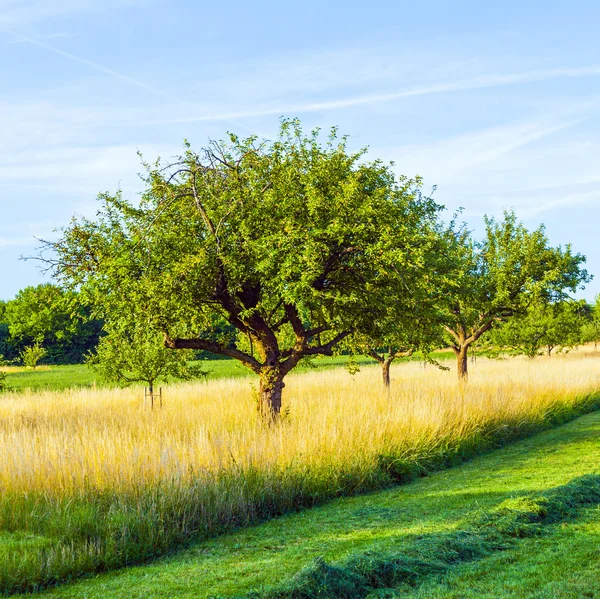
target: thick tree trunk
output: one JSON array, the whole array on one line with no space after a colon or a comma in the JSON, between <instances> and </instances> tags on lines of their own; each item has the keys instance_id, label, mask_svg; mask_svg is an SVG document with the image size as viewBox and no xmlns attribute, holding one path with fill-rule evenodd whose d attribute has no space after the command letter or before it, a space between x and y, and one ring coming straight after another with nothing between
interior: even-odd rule
<instances>
[{"instance_id":1,"label":"thick tree trunk","mask_svg":"<svg viewBox=\"0 0 600 599\"><path fill-rule=\"evenodd\" d=\"M385 389L389 392L390 386L390 366L392 361L388 358L382 362L382 370L383 384Z\"/></svg>"},{"instance_id":2,"label":"thick tree trunk","mask_svg":"<svg viewBox=\"0 0 600 599\"><path fill-rule=\"evenodd\" d=\"M268 421L276 421L279 417L281 411L282 401L282 394L284 386L283 378L274 370L269 369L264 371L260 374L260 380L258 404L258 408L259 412L264 419Z\"/></svg>"},{"instance_id":3,"label":"thick tree trunk","mask_svg":"<svg viewBox=\"0 0 600 599\"><path fill-rule=\"evenodd\" d=\"M466 382L468 378L468 344L460 347L455 351L457 358L457 365L458 375L459 381Z\"/></svg>"}]
</instances>

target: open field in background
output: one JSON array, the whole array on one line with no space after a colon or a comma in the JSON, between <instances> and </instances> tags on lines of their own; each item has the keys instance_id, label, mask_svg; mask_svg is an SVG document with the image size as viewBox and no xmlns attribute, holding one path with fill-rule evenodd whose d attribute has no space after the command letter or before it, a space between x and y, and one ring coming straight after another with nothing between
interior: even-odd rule
<instances>
[{"instance_id":1,"label":"open field in background","mask_svg":"<svg viewBox=\"0 0 600 599\"><path fill-rule=\"evenodd\" d=\"M456 375L414 362L393 367L391 397L382 392L379 368L366 368L354 377L341 369L290 375L284 397L285 416L281 425L266 427L257 419L250 379L227 379L169 386L162 411L143 408L138 389L103 389L56 392L4 394L0 399L0 488L4 489L0 506L0 591L26 590L89 572L110 569L154 558L184 544L335 497L383 487L462 462L480 452L564 421L600 406L600 362L594 354L578 352L546 359L477 360L468 386L458 386Z\"/></svg>"},{"instance_id":2,"label":"open field in background","mask_svg":"<svg viewBox=\"0 0 600 599\"><path fill-rule=\"evenodd\" d=\"M7 372L7 383L13 391L42 391L46 390L57 391L79 387L87 388L94 387L114 387L115 385L102 380L100 376L84 363L80 365L52 366L38 366L35 370L25 367L0 367L0 371ZM235 360L205 360L193 364L201 364L208 373L206 379L211 380L226 378L253 377L253 373L248 369ZM348 356L337 356L333 357L317 357L312 361L313 367L300 365L297 370L301 372L341 367L348 362ZM361 365L375 365L375 360L365 356L360 356L355 359ZM440 352L440 359L446 359L452 357L451 352Z\"/></svg>"},{"instance_id":3,"label":"open field in background","mask_svg":"<svg viewBox=\"0 0 600 599\"><path fill-rule=\"evenodd\" d=\"M0 372L7 372L7 383L13 391L58 391L75 388L95 388L114 387L115 385L102 380L100 376L85 364L75 365L54 366L42 365L34 369L22 366L0 366ZM225 378L255 377L250 371L236 360L224 359L220 360L204 360L193 364L201 364L207 372L206 380L210 381ZM343 367L348 363L348 356L340 356L328 357L318 356L313 359L310 366L301 364L296 368L296 372L308 372ZM441 362L449 361L453 367L456 358L451 350L439 350L432 353L432 357ZM368 356L357 356L356 361L361 367L376 366L376 362ZM594 352L593 343L570 351L578 354ZM401 362L418 362L422 359L416 354L408 358L403 358ZM481 355L476 359L482 359Z\"/></svg>"}]
</instances>

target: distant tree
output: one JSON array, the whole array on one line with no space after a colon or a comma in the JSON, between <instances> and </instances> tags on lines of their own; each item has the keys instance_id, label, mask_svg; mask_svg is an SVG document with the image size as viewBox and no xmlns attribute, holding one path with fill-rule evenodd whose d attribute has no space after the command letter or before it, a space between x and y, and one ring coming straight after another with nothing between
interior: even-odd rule
<instances>
[{"instance_id":1,"label":"distant tree","mask_svg":"<svg viewBox=\"0 0 600 599\"><path fill-rule=\"evenodd\" d=\"M498 346L515 350L531 358L540 354L543 348L549 357L556 348L564 349L573 347L581 342L581 334L583 307L581 302L563 302L551 304L537 303L529 307L524 314L514 316L505 324L493 331L492 339Z\"/></svg>"},{"instance_id":2,"label":"distant tree","mask_svg":"<svg viewBox=\"0 0 600 599\"><path fill-rule=\"evenodd\" d=\"M6 373L1 371L0 371L0 393L5 391L8 390L8 385L6 379Z\"/></svg>"},{"instance_id":3,"label":"distant tree","mask_svg":"<svg viewBox=\"0 0 600 599\"><path fill-rule=\"evenodd\" d=\"M4 361L6 362L18 357L18 353L16 352L10 336L9 326L6 320L6 312L7 302L0 300L0 363Z\"/></svg>"},{"instance_id":4,"label":"distant tree","mask_svg":"<svg viewBox=\"0 0 600 599\"><path fill-rule=\"evenodd\" d=\"M89 354L88 363L105 379L125 386L138 382L147 384L150 394L154 394L154 386L157 381L172 378L187 380L206 375L206 371L197 366L190 366L189 362L194 356L192 351L179 352L165 347L163 337L160 332L148 330L145 326L131 326L124 329L114 325L101 339L94 354Z\"/></svg>"},{"instance_id":5,"label":"distant tree","mask_svg":"<svg viewBox=\"0 0 600 599\"><path fill-rule=\"evenodd\" d=\"M20 355L22 361L25 366L35 369L38 365L40 361L47 353L47 352L37 341L34 345L28 346L24 348Z\"/></svg>"},{"instance_id":6,"label":"distant tree","mask_svg":"<svg viewBox=\"0 0 600 599\"><path fill-rule=\"evenodd\" d=\"M10 334L8 342L13 352L19 354L28 346L37 343L44 346L47 352L47 361L51 363L71 363L82 362L86 353L93 349L97 343L101 329L101 322L89 319L89 312L80 301L78 294L72 291L66 291L55 285L44 284L34 287L28 287L20 291L13 300L7 302L4 314L4 319Z\"/></svg>"},{"instance_id":7,"label":"distant tree","mask_svg":"<svg viewBox=\"0 0 600 599\"><path fill-rule=\"evenodd\" d=\"M430 285L433 277L423 285L414 285L412 292L412 306L405 300L398 305L404 310L398 310L396 305L392 303L389 307L386 317L373 322L367 334L363 333L357 333L350 338L348 345L353 353L363 353L374 359L382 367L382 380L385 391L390 389L390 366L396 360L409 357L416 352L420 352L426 356L441 345L441 337L436 321L435 290ZM432 276L435 271L431 270Z\"/></svg>"},{"instance_id":8,"label":"distant tree","mask_svg":"<svg viewBox=\"0 0 600 599\"><path fill-rule=\"evenodd\" d=\"M557 302L567 298L569 292L574 292L581 284L589 281L591 277L582 267L585 257L580 254L573 254L570 247L550 247L543 225L531 232L518 222L514 212L506 212L502 221L485 217L486 235L483 241L475 242L465 228L450 227L447 233L447 254L453 258L454 264L448 277L445 292L441 297L443 313L441 321L451 346L457 357L459 379L466 379L468 370L467 361L469 347L493 327L525 311L534 301Z\"/></svg>"},{"instance_id":9,"label":"distant tree","mask_svg":"<svg viewBox=\"0 0 600 599\"><path fill-rule=\"evenodd\" d=\"M2 360L9 361L16 358L18 355L15 350L13 343L11 342L11 338L8 324L4 322L0 322L0 361Z\"/></svg>"},{"instance_id":10,"label":"distant tree","mask_svg":"<svg viewBox=\"0 0 600 599\"><path fill-rule=\"evenodd\" d=\"M345 140L334 131L324 145L317 130L306 137L297 121L284 121L277 141L260 143L253 137L243 140L232 135L227 143L212 143L198 154L189 149L172 164L149 167L142 204L130 204L120 196L103 195L96 220L75 219L58 242L49 244L57 258L54 271L61 280L88 290L102 317L132 304L149 317L164 334L167 347L207 351L238 360L259 376L261 412L268 418L276 418L280 411L285 377L304 357L332 354L340 342L385 314L389 301L402 302L424 276L420 235L424 223L436 218L439 206L418 193L419 181L396 176L391 166L365 160L364 152L348 152ZM222 318L252 347L252 353L213 339L214 322ZM401 278L404 294L394 293Z\"/></svg>"},{"instance_id":11,"label":"distant tree","mask_svg":"<svg viewBox=\"0 0 600 599\"><path fill-rule=\"evenodd\" d=\"M594 350L597 351L598 347L598 343L600 340L600 294L596 295L594 304L589 305L585 315L586 317L582 327L582 337L585 342L594 342Z\"/></svg>"}]
</instances>

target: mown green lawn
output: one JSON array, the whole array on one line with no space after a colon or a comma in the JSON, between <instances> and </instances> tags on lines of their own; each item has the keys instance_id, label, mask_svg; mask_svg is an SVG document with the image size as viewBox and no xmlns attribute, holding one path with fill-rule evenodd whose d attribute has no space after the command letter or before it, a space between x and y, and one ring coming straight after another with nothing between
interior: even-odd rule
<instances>
[{"instance_id":1,"label":"mown green lawn","mask_svg":"<svg viewBox=\"0 0 600 599\"><path fill-rule=\"evenodd\" d=\"M411 484L363 496L336 500L321 507L290 515L206 542L199 543L184 551L150 564L101 575L46 591L41 596L68 598L182 598L232 597L283 585L301 570L321 558L330 563L343 563L368 551L375 556L394 550L408 550L420 540L439 537L446 532L468 529L476 516L489 513L507 498L540 494L585 474L600 473L600 413L593 413L568 424L480 457L462 466L432 475ZM416 587L378 592L368 597L471 598L482 599L600 597L600 510L590 506L573 519L544 527L544 535L514 541L504 550L495 552L489 557L455 565L449 575L429 577Z\"/></svg>"}]
</instances>

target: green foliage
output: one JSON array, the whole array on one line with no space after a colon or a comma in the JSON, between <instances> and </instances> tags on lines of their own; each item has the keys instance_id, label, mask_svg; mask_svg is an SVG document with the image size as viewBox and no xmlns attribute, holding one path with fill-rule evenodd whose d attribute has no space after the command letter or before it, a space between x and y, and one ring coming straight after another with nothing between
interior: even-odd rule
<instances>
[{"instance_id":1,"label":"green foliage","mask_svg":"<svg viewBox=\"0 0 600 599\"><path fill-rule=\"evenodd\" d=\"M474 241L465 227L457 227L453 222L445 233L447 262L445 286L440 297L441 322L444 328L447 340L457 352L466 352L471 345L479 340L487 331L517 315L525 314L530 306L536 303L555 303L568 299L568 293L572 292L591 279L586 270L582 268L586 257L572 252L570 245L555 247L550 246L543 225L533 231L529 231L518 221L514 212L505 212L503 221L485 217L486 235L481 242Z\"/></svg>"},{"instance_id":2,"label":"green foliage","mask_svg":"<svg viewBox=\"0 0 600 599\"><path fill-rule=\"evenodd\" d=\"M4 322L0 322L0 354L3 358L3 360L8 361L16 358L18 355L15 350L15 348L11 340L8 323Z\"/></svg>"},{"instance_id":3,"label":"green foliage","mask_svg":"<svg viewBox=\"0 0 600 599\"><path fill-rule=\"evenodd\" d=\"M528 308L524 314L515 316L502 326L495 330L491 336L491 341L500 347L516 350L525 355L532 358L540 354L540 350L544 349L549 356L555 348L563 349L571 348L581 342L582 337L581 332L583 321L583 312L584 304L580 302L559 302L551 304L538 303Z\"/></svg>"},{"instance_id":4,"label":"green foliage","mask_svg":"<svg viewBox=\"0 0 600 599\"><path fill-rule=\"evenodd\" d=\"M94 354L89 356L88 362L105 380L127 385L138 382L144 382L152 389L157 381L172 378L186 380L206 376L207 372L200 366L188 364L194 357L191 351L176 351L165 347L162 335L139 324L128 323L125 327L121 322L121 327L109 326L106 336L102 337Z\"/></svg>"},{"instance_id":5,"label":"green foliage","mask_svg":"<svg viewBox=\"0 0 600 599\"><path fill-rule=\"evenodd\" d=\"M22 361L25 366L35 369L41 360L47 353L46 349L41 346L38 342L37 342L32 345L24 348L20 355Z\"/></svg>"},{"instance_id":6,"label":"green foliage","mask_svg":"<svg viewBox=\"0 0 600 599\"><path fill-rule=\"evenodd\" d=\"M170 347L202 350L235 358L261 376L262 390L272 392L304 356L332 354L336 345L354 330L370 331L373 321L386 317L390 303L409 309L415 305L410 292L427 280L425 255L429 250L428 240L440 207L419 193L420 181L395 176L392 166L366 161L364 152L350 153L334 129L324 144L318 131L306 136L297 121L282 121L279 139L271 143L231 136L227 142L214 143L197 154L188 147L175 164L147 166L146 190L139 205L127 202L119 195L102 195L96 220L76 219L52 248L58 256L58 277L73 286L81 286L96 308L96 315L106 319L126 306L134 306L165 334ZM251 342L252 353L215 336L225 322L241 343Z\"/></svg>"},{"instance_id":7,"label":"green foliage","mask_svg":"<svg viewBox=\"0 0 600 599\"><path fill-rule=\"evenodd\" d=\"M9 389L6 379L6 374L7 373L0 371L0 393Z\"/></svg>"},{"instance_id":8,"label":"green foliage","mask_svg":"<svg viewBox=\"0 0 600 599\"><path fill-rule=\"evenodd\" d=\"M20 291L14 299L6 303L3 317L4 323L0 323L0 353L13 358L18 356L26 347L36 343L43 345L47 351L47 362L52 363L73 363L82 362L85 354L94 348L98 340L101 324L89 318L89 311L83 306L77 293L64 290L52 284L44 284L36 287L28 287Z\"/></svg>"},{"instance_id":9,"label":"green foliage","mask_svg":"<svg viewBox=\"0 0 600 599\"><path fill-rule=\"evenodd\" d=\"M360 372L360 366L354 354L350 354L348 358L347 362L345 366L346 369L352 376Z\"/></svg>"},{"instance_id":10,"label":"green foliage","mask_svg":"<svg viewBox=\"0 0 600 599\"><path fill-rule=\"evenodd\" d=\"M596 348L598 343L600 340L600 294L595 297L595 301L593 305L589 306L584 315L585 317L585 321L582 327L582 340L585 342L593 342Z\"/></svg>"}]
</instances>

